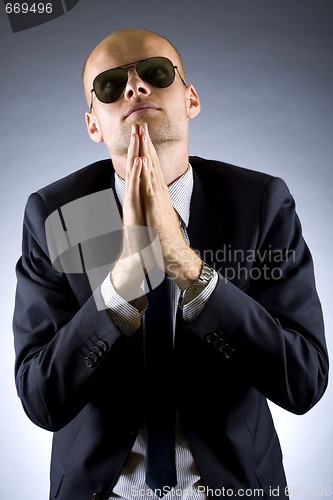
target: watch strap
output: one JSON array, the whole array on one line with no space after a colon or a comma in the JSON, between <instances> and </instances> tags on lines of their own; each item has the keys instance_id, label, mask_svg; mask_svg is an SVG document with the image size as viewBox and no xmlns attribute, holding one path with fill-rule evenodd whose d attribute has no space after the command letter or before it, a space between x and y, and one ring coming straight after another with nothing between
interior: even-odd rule
<instances>
[{"instance_id":1,"label":"watch strap","mask_svg":"<svg viewBox=\"0 0 333 500\"><path fill-rule=\"evenodd\" d=\"M186 288L182 293L181 308L188 303L201 293L204 288L208 285L214 276L214 270L203 261L201 271L199 277Z\"/></svg>"}]
</instances>

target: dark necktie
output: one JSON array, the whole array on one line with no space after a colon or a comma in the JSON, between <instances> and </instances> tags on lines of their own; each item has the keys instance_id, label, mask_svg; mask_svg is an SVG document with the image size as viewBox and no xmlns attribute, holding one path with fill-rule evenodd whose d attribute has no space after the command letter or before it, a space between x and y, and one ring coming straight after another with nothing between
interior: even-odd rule
<instances>
[{"instance_id":1,"label":"dark necktie","mask_svg":"<svg viewBox=\"0 0 333 500\"><path fill-rule=\"evenodd\" d=\"M162 283L148 294L149 305L144 318L145 339L147 406L147 432L146 483L157 495L161 497L177 484L177 480L175 460L175 399L173 386L174 382L173 349L173 325L172 280L166 276Z\"/></svg>"}]
</instances>

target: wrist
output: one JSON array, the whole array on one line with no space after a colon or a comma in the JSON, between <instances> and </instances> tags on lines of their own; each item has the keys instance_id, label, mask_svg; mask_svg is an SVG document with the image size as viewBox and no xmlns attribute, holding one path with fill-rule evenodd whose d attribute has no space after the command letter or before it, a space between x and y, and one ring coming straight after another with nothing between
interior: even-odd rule
<instances>
[{"instance_id":1,"label":"wrist","mask_svg":"<svg viewBox=\"0 0 333 500\"><path fill-rule=\"evenodd\" d=\"M109 276L112 284L117 293L128 302L137 298L143 293L140 287L144 280L145 274L140 258L138 254L136 254L126 257L120 257L111 271Z\"/></svg>"},{"instance_id":2,"label":"wrist","mask_svg":"<svg viewBox=\"0 0 333 500\"><path fill-rule=\"evenodd\" d=\"M200 258L193 250L188 247L187 246L183 253L178 251L173 257L173 259L168 261L168 262L165 266L167 274L172 278L175 283L181 290L185 289L193 283L199 278L202 267L202 262Z\"/></svg>"},{"instance_id":3,"label":"wrist","mask_svg":"<svg viewBox=\"0 0 333 500\"><path fill-rule=\"evenodd\" d=\"M209 284L213 278L215 273L214 269L209 266L204 262L202 262L201 272L198 278L182 291L182 295L181 306L182 307L189 303L197 297Z\"/></svg>"}]
</instances>

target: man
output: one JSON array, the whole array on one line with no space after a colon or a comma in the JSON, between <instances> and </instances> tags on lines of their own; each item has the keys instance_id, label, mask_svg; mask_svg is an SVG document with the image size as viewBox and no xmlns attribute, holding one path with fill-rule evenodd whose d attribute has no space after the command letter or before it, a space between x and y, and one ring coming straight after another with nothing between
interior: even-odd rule
<instances>
[{"instance_id":1,"label":"man","mask_svg":"<svg viewBox=\"0 0 333 500\"><path fill-rule=\"evenodd\" d=\"M27 415L37 425L54 432L52 456L50 498L69 500L129 498L158 496L206 499L233 496L287 497L281 452L266 398L297 415L310 410L324 394L328 377L328 361L321 309L314 282L312 262L289 191L282 180L219 162L188 156L188 121L200 112L199 96L192 85L186 85L182 62L176 48L161 35L138 29L126 29L111 34L92 51L84 67L83 84L90 111L85 114L89 136L96 142L104 141L112 159L95 163L31 195L25 213L22 257L17 266L18 283L14 322L17 390ZM104 231L95 230L103 216L106 222L114 216L111 210L96 217L95 200L113 192L122 218L121 242L115 236L97 247L117 256L94 290L81 237L68 241L81 225L98 239ZM149 327L149 312L154 310L154 296L164 283L171 283L174 313L161 320L168 301L157 299L157 326ZM176 475L159 489L147 470L161 459L165 463L158 467L163 477L176 456ZM158 455L151 455L152 429L173 416L173 432L165 431ZM172 347L166 362L158 346L169 316L174 319ZM158 340L152 359L148 349L151 337ZM162 392L157 423L151 416ZM66 253L82 260L82 272L77 271L75 258L65 258ZM168 276L154 283L156 267ZM176 431L175 450L169 454L168 448ZM155 393L151 379L158 381Z\"/></svg>"}]
</instances>

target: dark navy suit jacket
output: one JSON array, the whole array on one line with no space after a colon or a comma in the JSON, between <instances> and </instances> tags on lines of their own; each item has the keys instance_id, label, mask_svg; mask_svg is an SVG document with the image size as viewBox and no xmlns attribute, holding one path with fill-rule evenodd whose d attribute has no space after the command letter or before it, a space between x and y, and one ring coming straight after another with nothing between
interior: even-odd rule
<instances>
[{"instance_id":1,"label":"dark navy suit jacket","mask_svg":"<svg viewBox=\"0 0 333 500\"><path fill-rule=\"evenodd\" d=\"M177 315L175 354L176 358L177 404L182 423L204 482L211 490L228 489L262 489L268 498L273 487L284 497L285 478L280 447L266 399L291 412L302 415L314 406L324 393L328 378L328 361L321 308L315 287L311 255L303 239L293 200L285 184L281 179L223 163L190 157L194 172L194 184L188 231L192 247L200 252L206 262L219 272L218 284L200 315L188 325ZM35 424L54 433L52 454L50 499L81 500L107 497L116 481L126 457L132 446L143 418L143 354L141 328L130 338L125 336L113 322L107 310L98 310L86 274L58 272L51 266L45 233L45 220L54 211L73 200L115 186L111 160L103 160L86 167L30 196L25 212L22 256L17 265L18 284L14 320L17 389L26 413Z\"/></svg>"}]
</instances>

